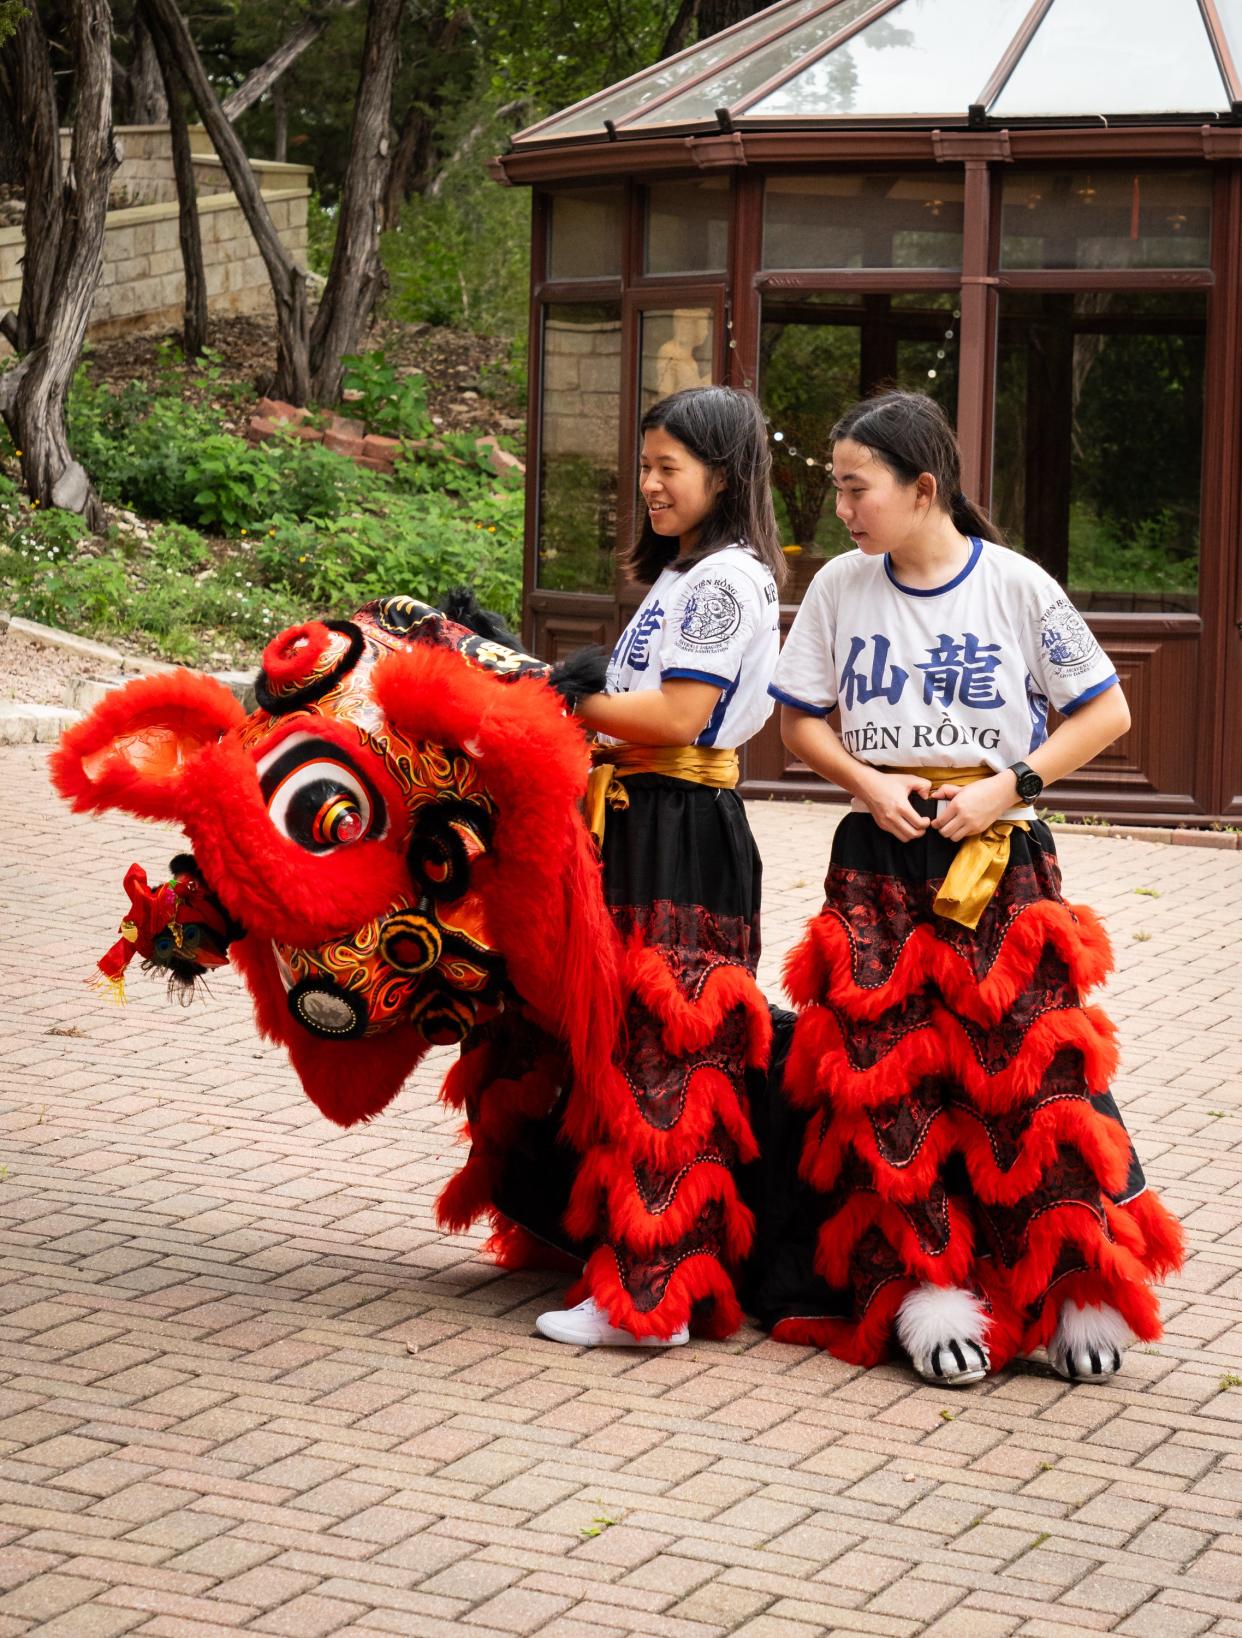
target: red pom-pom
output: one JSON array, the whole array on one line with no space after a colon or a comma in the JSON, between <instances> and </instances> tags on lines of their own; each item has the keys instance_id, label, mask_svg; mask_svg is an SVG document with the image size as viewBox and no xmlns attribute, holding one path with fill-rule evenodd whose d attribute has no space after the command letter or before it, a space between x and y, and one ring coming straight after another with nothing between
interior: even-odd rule
<instances>
[{"instance_id":1,"label":"red pom-pom","mask_svg":"<svg viewBox=\"0 0 1242 1638\"><path fill-rule=\"evenodd\" d=\"M313 621L289 628L272 639L263 653L262 666L270 687L280 689L310 681L334 634L323 622Z\"/></svg>"}]
</instances>

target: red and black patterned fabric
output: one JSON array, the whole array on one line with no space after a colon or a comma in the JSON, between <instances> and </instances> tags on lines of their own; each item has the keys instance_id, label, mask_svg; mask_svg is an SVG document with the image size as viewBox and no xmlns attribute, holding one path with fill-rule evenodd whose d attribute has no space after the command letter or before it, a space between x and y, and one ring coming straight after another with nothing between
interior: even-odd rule
<instances>
[{"instance_id":1,"label":"red and black patterned fabric","mask_svg":"<svg viewBox=\"0 0 1242 1638\"><path fill-rule=\"evenodd\" d=\"M549 1246L585 1261L583 1276L566 1300L592 1295L613 1322L638 1334L668 1335L690 1321L701 1335L727 1336L742 1320L734 1279L751 1247L754 1218L739 1192L738 1171L757 1154L749 1120L750 1094L763 1088L771 1030L769 1011L753 976L759 945L760 860L737 796L659 775L637 775L626 780L630 806L610 814L603 849L605 895L621 942L622 1028L607 1072L588 1090L545 1062L541 1096L529 1080L529 1117L497 1137L489 1195L505 1221L495 1249L508 1265L546 1260ZM523 1100L508 1094L495 1105L513 1112ZM477 1154L482 1121L471 1128Z\"/></svg>"},{"instance_id":2,"label":"red and black patterned fabric","mask_svg":"<svg viewBox=\"0 0 1242 1638\"><path fill-rule=\"evenodd\" d=\"M1161 1333L1152 1282L1181 1264L1181 1232L1146 1183L1109 1088L1117 1063L1114 1026L1083 998L1112 968L1108 937L1091 910L1064 902L1051 834L1041 822L1014 833L1010 865L975 932L933 914L931 905L954 851L936 832L903 845L861 814L847 816L836 833L822 910L786 963L787 986L798 1011L784 1075L784 1095L766 1113L763 1198L773 1204L761 1227L754 1305L779 1339L819 1345L856 1364L884 1358L900 1301L918 1281L973 1288L989 1310L992 1366L1047 1343L1064 1299L1112 1304L1142 1340Z\"/></svg>"}]
</instances>

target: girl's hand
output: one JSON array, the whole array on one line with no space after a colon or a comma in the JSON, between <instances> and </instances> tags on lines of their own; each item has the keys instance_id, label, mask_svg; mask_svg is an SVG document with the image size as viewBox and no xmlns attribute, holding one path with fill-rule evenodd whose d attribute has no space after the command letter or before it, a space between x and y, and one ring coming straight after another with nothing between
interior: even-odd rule
<instances>
[{"instance_id":1,"label":"girl's hand","mask_svg":"<svg viewBox=\"0 0 1242 1638\"><path fill-rule=\"evenodd\" d=\"M891 774L869 770L857 783L857 794L864 803L880 828L902 841L911 841L924 833L932 821L912 808L909 799L912 792L927 797L931 790L930 782L917 776L908 774Z\"/></svg>"},{"instance_id":2,"label":"girl's hand","mask_svg":"<svg viewBox=\"0 0 1242 1638\"><path fill-rule=\"evenodd\" d=\"M936 796L944 801L932 825L948 841L961 841L980 834L1017 801L1015 775L1009 770L966 786L960 786L950 783L940 786Z\"/></svg>"}]
</instances>

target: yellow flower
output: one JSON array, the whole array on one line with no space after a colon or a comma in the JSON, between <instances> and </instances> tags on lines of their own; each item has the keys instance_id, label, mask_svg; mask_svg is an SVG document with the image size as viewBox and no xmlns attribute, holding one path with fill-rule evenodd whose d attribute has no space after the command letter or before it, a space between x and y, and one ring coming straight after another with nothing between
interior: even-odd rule
<instances>
[{"instance_id":1,"label":"yellow flower","mask_svg":"<svg viewBox=\"0 0 1242 1638\"><path fill-rule=\"evenodd\" d=\"M273 528L268 531L269 536L275 536L277 532L275 528Z\"/></svg>"},{"instance_id":2,"label":"yellow flower","mask_svg":"<svg viewBox=\"0 0 1242 1638\"><path fill-rule=\"evenodd\" d=\"M240 530L240 534L244 537L247 533L247 530L243 528Z\"/></svg>"},{"instance_id":3,"label":"yellow flower","mask_svg":"<svg viewBox=\"0 0 1242 1638\"><path fill-rule=\"evenodd\" d=\"M15 455L17 458L21 458L23 453L20 449L15 450Z\"/></svg>"},{"instance_id":4,"label":"yellow flower","mask_svg":"<svg viewBox=\"0 0 1242 1638\"><path fill-rule=\"evenodd\" d=\"M496 526L492 526L488 526L488 533L496 533Z\"/></svg>"}]
</instances>

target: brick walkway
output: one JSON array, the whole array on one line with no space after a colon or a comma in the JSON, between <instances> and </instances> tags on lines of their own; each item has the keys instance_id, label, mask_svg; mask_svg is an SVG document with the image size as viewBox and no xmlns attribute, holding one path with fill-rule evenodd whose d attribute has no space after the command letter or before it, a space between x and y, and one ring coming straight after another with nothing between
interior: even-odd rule
<instances>
[{"instance_id":1,"label":"brick walkway","mask_svg":"<svg viewBox=\"0 0 1242 1638\"><path fill-rule=\"evenodd\" d=\"M183 1013L138 974L123 1013L84 990L81 977L112 937L131 858L160 869L176 844L147 825L74 819L50 795L35 751L1 751L4 1045L0 1048L0 1632L200 1638L211 1633L543 1634L547 1637L810 1638L812 1634L1242 1635L1242 1385L1242 1208L1241 853L1083 837L1063 847L1070 890L1106 913L1121 966L1109 1000L1125 1044L1120 1099L1153 1179L1185 1221L1194 1258L1166 1295L1166 1341L1132 1353L1118 1385L1072 1390L1034 1363L966 1394L926 1389L896 1365L864 1373L754 1334L662 1354L578 1353L536 1341L530 1322L556 1289L550 1278L500 1275L479 1260L476 1241L437 1233L432 1200L453 1164L453 1127L433 1101L438 1066L429 1064L388 1113L363 1130L339 1133L305 1102L281 1056L257 1042L237 980L218 979L213 1000ZM822 807L763 804L752 811L768 864L767 965L772 969L817 901L831 815Z\"/></svg>"}]
</instances>

